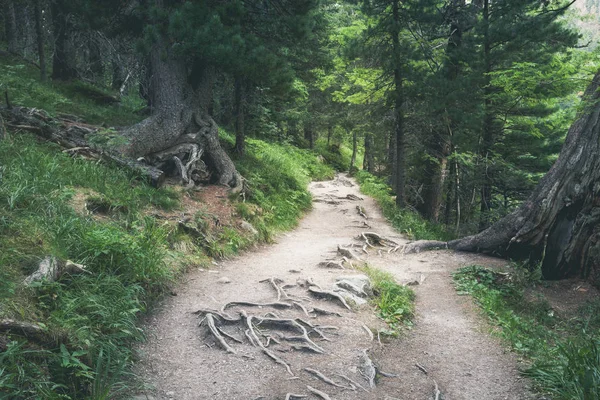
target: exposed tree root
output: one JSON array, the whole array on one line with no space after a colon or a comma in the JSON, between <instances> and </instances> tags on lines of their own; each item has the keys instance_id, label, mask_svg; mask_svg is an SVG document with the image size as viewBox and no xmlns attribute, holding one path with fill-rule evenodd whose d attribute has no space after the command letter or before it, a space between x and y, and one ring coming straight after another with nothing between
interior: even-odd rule
<instances>
[{"instance_id":1,"label":"exposed tree root","mask_svg":"<svg viewBox=\"0 0 600 400\"><path fill-rule=\"evenodd\" d=\"M218 317L221 323L225 323L230 325L239 323L241 321L241 317L239 314L237 318L234 318L225 313L217 311L205 309L200 309L192 313L200 316L204 316L209 313L213 315L214 317Z\"/></svg>"},{"instance_id":2,"label":"exposed tree root","mask_svg":"<svg viewBox=\"0 0 600 400\"><path fill-rule=\"evenodd\" d=\"M422 241L417 241L407 244L403 251L405 254L418 253L422 251L429 250L442 249L446 249L450 248L448 242L437 241L433 241L421 240Z\"/></svg>"},{"instance_id":3,"label":"exposed tree root","mask_svg":"<svg viewBox=\"0 0 600 400\"><path fill-rule=\"evenodd\" d=\"M285 399L286 400L300 399L308 397L307 395L300 395L292 393L287 393Z\"/></svg>"},{"instance_id":4,"label":"exposed tree root","mask_svg":"<svg viewBox=\"0 0 600 400\"><path fill-rule=\"evenodd\" d=\"M231 335L218 326L217 329L223 336L224 336L238 343L243 343L243 341Z\"/></svg>"},{"instance_id":5,"label":"exposed tree root","mask_svg":"<svg viewBox=\"0 0 600 400\"><path fill-rule=\"evenodd\" d=\"M205 316L207 325L209 329L220 345L229 353L236 354L236 352L224 339L215 325L215 321L212 313L207 313Z\"/></svg>"},{"instance_id":6,"label":"exposed tree root","mask_svg":"<svg viewBox=\"0 0 600 400\"><path fill-rule=\"evenodd\" d=\"M341 263L334 261L325 261L317 263L319 264L316 265L321 268L328 268L345 270L345 268Z\"/></svg>"},{"instance_id":7,"label":"exposed tree root","mask_svg":"<svg viewBox=\"0 0 600 400\"><path fill-rule=\"evenodd\" d=\"M349 386L341 385L335 382L330 378L324 375L324 374L317 370L312 368L304 368L304 370L321 380L326 383L335 387L355 391L357 388L353 386Z\"/></svg>"},{"instance_id":8,"label":"exposed tree root","mask_svg":"<svg viewBox=\"0 0 600 400\"><path fill-rule=\"evenodd\" d=\"M394 247L398 246L398 243L373 232L362 232L361 235L362 239L371 247L379 246L386 247Z\"/></svg>"},{"instance_id":9,"label":"exposed tree root","mask_svg":"<svg viewBox=\"0 0 600 400\"><path fill-rule=\"evenodd\" d=\"M291 348L297 351L299 351L309 353L321 354L312 347L307 345L300 344L298 345L291 345Z\"/></svg>"},{"instance_id":10,"label":"exposed tree root","mask_svg":"<svg viewBox=\"0 0 600 400\"><path fill-rule=\"evenodd\" d=\"M439 400L441 395L441 393L438 386L437 382L434 379L434 386L435 384L434 393L434 400Z\"/></svg>"},{"instance_id":11,"label":"exposed tree root","mask_svg":"<svg viewBox=\"0 0 600 400\"><path fill-rule=\"evenodd\" d=\"M374 335L370 328L365 324L363 322L361 325L362 327L368 335L371 341L375 340L374 339Z\"/></svg>"},{"instance_id":12,"label":"exposed tree root","mask_svg":"<svg viewBox=\"0 0 600 400\"><path fill-rule=\"evenodd\" d=\"M343 248L338 245L337 250L338 254L339 254L343 257L354 260L361 261L361 259L355 254L350 250L348 249Z\"/></svg>"},{"instance_id":13,"label":"exposed tree root","mask_svg":"<svg viewBox=\"0 0 600 400\"><path fill-rule=\"evenodd\" d=\"M329 395L319 390L307 385L307 387L309 391L325 400L332 400Z\"/></svg>"},{"instance_id":14,"label":"exposed tree root","mask_svg":"<svg viewBox=\"0 0 600 400\"><path fill-rule=\"evenodd\" d=\"M308 311L305 306L298 302L293 302L292 304L303 311L306 316L310 318L310 315Z\"/></svg>"},{"instance_id":15,"label":"exposed tree root","mask_svg":"<svg viewBox=\"0 0 600 400\"><path fill-rule=\"evenodd\" d=\"M310 293L316 297L324 298L328 298L332 299L337 300L346 308L352 312L352 308L351 308L343 297L337 293L330 291L318 289L314 286L310 286L308 290Z\"/></svg>"},{"instance_id":16,"label":"exposed tree root","mask_svg":"<svg viewBox=\"0 0 600 400\"><path fill-rule=\"evenodd\" d=\"M67 342L67 337L55 337L49 333L46 329L38 324L10 319L0 319L0 333L15 334L26 338L41 345L50 346L54 347L59 342Z\"/></svg>"},{"instance_id":17,"label":"exposed tree root","mask_svg":"<svg viewBox=\"0 0 600 400\"><path fill-rule=\"evenodd\" d=\"M363 206L357 205L356 208L357 211L360 216L366 219L368 219L368 218L365 211L366 211Z\"/></svg>"},{"instance_id":18,"label":"exposed tree root","mask_svg":"<svg viewBox=\"0 0 600 400\"><path fill-rule=\"evenodd\" d=\"M289 319L256 318L257 322L257 326L266 327L274 327L280 329L294 331L298 332L302 335L298 338L300 338L309 345L313 347L318 353L326 353L323 349L315 343L309 338L308 332L304 326L297 322L297 320ZM250 320L253 317L249 317Z\"/></svg>"},{"instance_id":19,"label":"exposed tree root","mask_svg":"<svg viewBox=\"0 0 600 400\"><path fill-rule=\"evenodd\" d=\"M290 367L287 363L272 352L266 348L263 347L262 350L263 352L278 364L283 365L286 369L289 374L293 376L295 376L294 375Z\"/></svg>"},{"instance_id":20,"label":"exposed tree root","mask_svg":"<svg viewBox=\"0 0 600 400\"><path fill-rule=\"evenodd\" d=\"M377 372L375 366L372 361L369 357L366 350L363 350L363 353L360 358L359 371L360 373L365 379L368 383L370 388L375 388L375 380Z\"/></svg>"},{"instance_id":21,"label":"exposed tree root","mask_svg":"<svg viewBox=\"0 0 600 400\"><path fill-rule=\"evenodd\" d=\"M362 386L362 385L348 377L348 376L340 374L336 374L336 375L345 380L351 385L355 387L359 388L366 392L368 392L368 390Z\"/></svg>"},{"instance_id":22,"label":"exposed tree root","mask_svg":"<svg viewBox=\"0 0 600 400\"><path fill-rule=\"evenodd\" d=\"M326 316L333 315L338 317L342 317L342 315L340 313L323 309L317 307L313 307L313 309L309 312L319 315L328 315Z\"/></svg>"},{"instance_id":23,"label":"exposed tree root","mask_svg":"<svg viewBox=\"0 0 600 400\"><path fill-rule=\"evenodd\" d=\"M260 281L260 283L267 282L269 282L277 292L277 302L280 302L282 297L287 300L289 300L290 299L288 295L283 288L279 286L279 282L280 283L284 282L279 279L271 277L271 278Z\"/></svg>"},{"instance_id":24,"label":"exposed tree root","mask_svg":"<svg viewBox=\"0 0 600 400\"><path fill-rule=\"evenodd\" d=\"M292 308L292 304L280 302L266 303L257 303L241 301L235 301L227 303L221 308L221 312L223 312L227 309L233 307L239 306L256 307L271 307L281 309L288 309Z\"/></svg>"}]
</instances>

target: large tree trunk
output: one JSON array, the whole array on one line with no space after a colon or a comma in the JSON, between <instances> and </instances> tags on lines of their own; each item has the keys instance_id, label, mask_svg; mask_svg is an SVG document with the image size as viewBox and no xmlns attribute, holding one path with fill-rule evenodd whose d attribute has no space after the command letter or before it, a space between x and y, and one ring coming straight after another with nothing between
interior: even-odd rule
<instances>
[{"instance_id":1,"label":"large tree trunk","mask_svg":"<svg viewBox=\"0 0 600 400\"><path fill-rule=\"evenodd\" d=\"M367 132L366 134L365 132L364 149L363 170L364 170L370 173L374 173L373 146L373 137L371 133Z\"/></svg>"},{"instance_id":2,"label":"large tree trunk","mask_svg":"<svg viewBox=\"0 0 600 400\"><path fill-rule=\"evenodd\" d=\"M495 137L494 130L494 116L492 108L492 102L490 98L492 92L490 72L492 72L491 59L491 48L489 34L489 19L490 13L489 6L490 0L484 0L483 8L484 30L484 44L483 48L484 70L484 112L482 128L482 146L480 152L483 162L481 188L480 193L480 213L479 230L481 231L490 226L490 216L492 197L492 186L493 182L489 167L491 163L492 156L491 151L494 144Z\"/></svg>"},{"instance_id":3,"label":"large tree trunk","mask_svg":"<svg viewBox=\"0 0 600 400\"><path fill-rule=\"evenodd\" d=\"M235 151L242 157L245 153L245 83L243 77L236 77L234 85L234 103L235 125L236 142L235 143Z\"/></svg>"},{"instance_id":4,"label":"large tree trunk","mask_svg":"<svg viewBox=\"0 0 600 400\"><path fill-rule=\"evenodd\" d=\"M45 39L43 23L42 9L41 4L41 0L34 0L34 9L35 25L37 44L37 50L40 69L40 81L45 82L47 77L46 68L45 45Z\"/></svg>"},{"instance_id":5,"label":"large tree trunk","mask_svg":"<svg viewBox=\"0 0 600 400\"><path fill-rule=\"evenodd\" d=\"M479 234L445 243L439 242L415 242L405 250L409 252L438 247L446 247L458 250L488 253L542 264L542 271L545 279L558 279L567 277L582 276L599 286L600 282L600 91L600 70L586 91L584 98L586 106L570 129L558 159L527 200L515 211Z\"/></svg>"},{"instance_id":6,"label":"large tree trunk","mask_svg":"<svg viewBox=\"0 0 600 400\"><path fill-rule=\"evenodd\" d=\"M350 164L349 168L349 172L352 173L354 172L355 168L356 161L358 148L358 140L357 133L356 129L353 129L352 134L352 152Z\"/></svg>"},{"instance_id":7,"label":"large tree trunk","mask_svg":"<svg viewBox=\"0 0 600 400\"><path fill-rule=\"evenodd\" d=\"M402 68L401 64L399 36L400 32L400 22L399 1L395 0L392 5L393 23L391 31L394 57L394 106L395 128L395 180L396 204L399 208L403 208L406 204L405 199L405 166L406 162L405 155L404 111L403 110L404 96Z\"/></svg>"},{"instance_id":8,"label":"large tree trunk","mask_svg":"<svg viewBox=\"0 0 600 400\"><path fill-rule=\"evenodd\" d=\"M423 202L419 209L423 216L433 222L438 222L442 199L444 183L446 176L446 169L452 145L451 141L454 122L453 117L454 106L452 103L449 82L455 81L459 74L461 61L459 51L462 41L462 28L460 13L465 4L465 0L453 0L450 4L448 15L449 28L449 36L446 48L446 60L443 71L443 77L447 82L441 89L445 107L439 111L440 121L439 126L434 129L427 145L429 156L425 161L425 172Z\"/></svg>"},{"instance_id":9,"label":"large tree trunk","mask_svg":"<svg viewBox=\"0 0 600 400\"><path fill-rule=\"evenodd\" d=\"M151 55L151 68L150 101L152 105L152 116L124 131L124 135L129 142L120 150L128 156L136 158L142 157L148 162L161 168L176 167L184 183L190 185L205 180L207 171L212 174L211 181L231 187L233 191L240 191L243 187L243 180L229 157L220 145L217 125L208 113L209 106L212 101L211 94L213 74L207 69L202 70L197 62L189 75L185 60L177 58L165 45L156 44Z\"/></svg>"},{"instance_id":10,"label":"large tree trunk","mask_svg":"<svg viewBox=\"0 0 600 400\"><path fill-rule=\"evenodd\" d=\"M65 0L56 0L51 3L51 7L55 44L53 60L53 64L52 79L57 80L70 80L77 77L77 71L76 71L73 51L69 37L72 32L71 25L69 21L69 16L66 11L66 5Z\"/></svg>"},{"instance_id":11,"label":"large tree trunk","mask_svg":"<svg viewBox=\"0 0 600 400\"><path fill-rule=\"evenodd\" d=\"M20 50L19 41L17 30L15 8L13 0L5 0L4 5L4 13L5 33L7 44L7 52L14 54L20 54Z\"/></svg>"}]
</instances>

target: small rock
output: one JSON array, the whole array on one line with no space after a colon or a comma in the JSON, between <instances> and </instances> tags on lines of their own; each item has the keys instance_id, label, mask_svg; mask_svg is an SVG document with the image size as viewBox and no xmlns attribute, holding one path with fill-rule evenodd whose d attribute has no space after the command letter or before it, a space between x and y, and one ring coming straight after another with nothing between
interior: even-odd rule
<instances>
[{"instance_id":1,"label":"small rock","mask_svg":"<svg viewBox=\"0 0 600 400\"><path fill-rule=\"evenodd\" d=\"M367 303L367 300L356 295L347 290L339 288L335 288L333 291L337 293L343 297L347 302L355 304L359 306L363 305Z\"/></svg>"},{"instance_id":2,"label":"small rock","mask_svg":"<svg viewBox=\"0 0 600 400\"><path fill-rule=\"evenodd\" d=\"M291 269L289 270L288 271L288 272L293 273L301 273L301 271L296 269Z\"/></svg>"},{"instance_id":3,"label":"small rock","mask_svg":"<svg viewBox=\"0 0 600 400\"><path fill-rule=\"evenodd\" d=\"M243 219L240 223L240 227L244 230L254 235L258 235L259 232L254 227L253 225L248 222L244 220Z\"/></svg>"},{"instance_id":4,"label":"small rock","mask_svg":"<svg viewBox=\"0 0 600 400\"><path fill-rule=\"evenodd\" d=\"M370 279L366 275L362 274L358 274L354 275L341 276L336 279L335 287L343 289L348 291L356 296L363 297L372 297L373 295Z\"/></svg>"},{"instance_id":5,"label":"small rock","mask_svg":"<svg viewBox=\"0 0 600 400\"><path fill-rule=\"evenodd\" d=\"M226 284L231 283L231 279L230 279L227 277L222 277L216 281L218 282L216 283L222 284Z\"/></svg>"}]
</instances>

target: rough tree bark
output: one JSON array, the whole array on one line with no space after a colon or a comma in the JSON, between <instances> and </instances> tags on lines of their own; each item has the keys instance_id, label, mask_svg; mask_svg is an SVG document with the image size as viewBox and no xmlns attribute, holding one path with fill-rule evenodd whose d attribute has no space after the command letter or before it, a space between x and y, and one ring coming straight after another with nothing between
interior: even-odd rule
<instances>
[{"instance_id":1,"label":"rough tree bark","mask_svg":"<svg viewBox=\"0 0 600 400\"><path fill-rule=\"evenodd\" d=\"M400 36L400 18L399 1L394 1L392 5L392 12L393 22L391 32L393 46L394 62L394 106L395 128L395 180L396 204L399 208L403 208L406 204L405 197L405 166L406 162L405 157L404 111L403 110L404 99L403 78L401 60L399 34Z\"/></svg>"},{"instance_id":2,"label":"rough tree bark","mask_svg":"<svg viewBox=\"0 0 600 400\"><path fill-rule=\"evenodd\" d=\"M34 9L35 25L37 44L37 49L40 71L40 81L45 82L47 77L46 68L45 45L45 38L43 24L43 18L42 13L41 0L34 0Z\"/></svg>"},{"instance_id":3,"label":"rough tree bark","mask_svg":"<svg viewBox=\"0 0 600 400\"><path fill-rule=\"evenodd\" d=\"M517 210L478 234L449 242L415 242L407 247L406 252L414 252L426 249L445 247L462 251L489 253L521 260L528 260L533 263L541 262L543 275L547 279L558 279L577 276L587 278L596 285L600 285L600 91L600 70L585 92L584 99L586 106L570 129L558 159L527 200Z\"/></svg>"},{"instance_id":4,"label":"rough tree bark","mask_svg":"<svg viewBox=\"0 0 600 400\"><path fill-rule=\"evenodd\" d=\"M303 127L304 131L304 138L308 145L310 149L314 149L314 127L312 123L313 122L308 122L305 122Z\"/></svg>"},{"instance_id":5,"label":"rough tree bark","mask_svg":"<svg viewBox=\"0 0 600 400\"><path fill-rule=\"evenodd\" d=\"M243 179L219 143L218 128L208 111L212 98L212 83L213 75L209 69L196 62L188 73L187 61L179 58L164 43L155 44L150 57L151 76L150 93L152 108L152 116L125 130L123 134L129 141L119 150L127 156L135 158L143 157L148 163L164 169L168 163L174 163L178 170L184 183L190 185L204 179L208 169L213 174L211 181L231 187L233 192L238 192L243 189Z\"/></svg>"},{"instance_id":6,"label":"rough tree bark","mask_svg":"<svg viewBox=\"0 0 600 400\"><path fill-rule=\"evenodd\" d=\"M356 160L357 154L357 150L358 140L357 133L356 129L352 129L352 154L349 168L349 172L352 173L355 169Z\"/></svg>"},{"instance_id":7,"label":"rough tree bark","mask_svg":"<svg viewBox=\"0 0 600 400\"><path fill-rule=\"evenodd\" d=\"M7 43L7 51L12 54L19 54L20 50L19 42L18 38L16 20L15 9L13 0L5 0L4 5L5 34Z\"/></svg>"},{"instance_id":8,"label":"rough tree bark","mask_svg":"<svg viewBox=\"0 0 600 400\"><path fill-rule=\"evenodd\" d=\"M444 108L440 113L442 119L439 126L435 128L428 139L427 145L429 156L425 161L425 172L423 202L418 208L424 217L434 222L438 222L442 202L444 182L446 177L448 158L451 153L453 124L453 106L449 98L448 85L444 85L442 95L445 101ZM446 60L443 71L444 78L448 83L456 80L460 71L460 56L458 51L462 43L462 29L460 18L460 9L465 6L465 0L453 0L450 5L447 19L449 23L449 35L446 50Z\"/></svg>"},{"instance_id":9,"label":"rough tree bark","mask_svg":"<svg viewBox=\"0 0 600 400\"><path fill-rule=\"evenodd\" d=\"M70 41L71 25L67 11L67 4L62 0L56 0L51 3L51 9L55 42L53 60L52 79L57 80L69 80L77 77L77 72L75 66L73 51Z\"/></svg>"},{"instance_id":10,"label":"rough tree bark","mask_svg":"<svg viewBox=\"0 0 600 400\"><path fill-rule=\"evenodd\" d=\"M243 77L236 77L234 84L234 103L235 125L236 140L235 145L235 151L242 157L245 153L245 83Z\"/></svg>"},{"instance_id":11,"label":"rough tree bark","mask_svg":"<svg viewBox=\"0 0 600 400\"><path fill-rule=\"evenodd\" d=\"M373 149L373 137L371 133L366 133L364 143L364 150L363 169L372 174L374 170Z\"/></svg>"}]
</instances>

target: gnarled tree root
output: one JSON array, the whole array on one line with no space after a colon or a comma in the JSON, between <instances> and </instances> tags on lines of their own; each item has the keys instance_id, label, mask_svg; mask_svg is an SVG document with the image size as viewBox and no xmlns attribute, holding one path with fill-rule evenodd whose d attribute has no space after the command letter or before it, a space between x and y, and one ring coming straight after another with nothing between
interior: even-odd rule
<instances>
[{"instance_id":1,"label":"gnarled tree root","mask_svg":"<svg viewBox=\"0 0 600 400\"><path fill-rule=\"evenodd\" d=\"M357 388L352 385L353 386L349 386L341 385L335 382L330 378L325 375L319 371L315 369L306 367L308 368L304 368L305 371L316 377L326 383L335 387L341 388L343 389L355 391L356 389Z\"/></svg>"},{"instance_id":2,"label":"gnarled tree root","mask_svg":"<svg viewBox=\"0 0 600 400\"><path fill-rule=\"evenodd\" d=\"M324 392L323 392L308 385L307 384L307 389L314 394L325 400L332 400L331 397Z\"/></svg>"},{"instance_id":3,"label":"gnarled tree root","mask_svg":"<svg viewBox=\"0 0 600 400\"><path fill-rule=\"evenodd\" d=\"M312 286L308 288L309 293L310 293L316 297L323 298L327 298L335 300L337 300L346 308L351 311L352 311L352 309L341 295L332 291L322 290L314 286Z\"/></svg>"}]
</instances>

